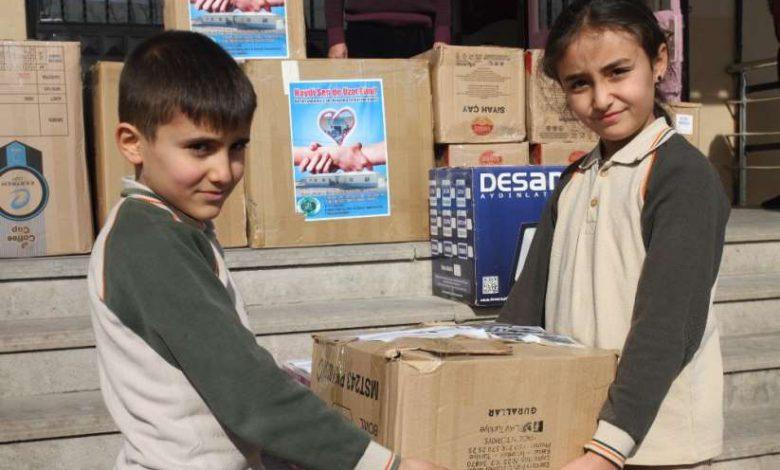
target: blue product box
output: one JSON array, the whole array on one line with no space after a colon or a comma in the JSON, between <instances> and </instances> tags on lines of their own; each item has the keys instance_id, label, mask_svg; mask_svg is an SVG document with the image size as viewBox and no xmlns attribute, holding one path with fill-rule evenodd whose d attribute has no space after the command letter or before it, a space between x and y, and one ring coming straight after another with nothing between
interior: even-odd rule
<instances>
[{"instance_id":1,"label":"blue product box","mask_svg":"<svg viewBox=\"0 0 780 470\"><path fill-rule=\"evenodd\" d=\"M523 265L539 218L565 167L561 166L497 166L466 168L437 168L429 171L429 196L431 231L431 247L433 262L433 290L435 295L461 300L475 306L499 306L503 304Z\"/></svg>"}]
</instances>

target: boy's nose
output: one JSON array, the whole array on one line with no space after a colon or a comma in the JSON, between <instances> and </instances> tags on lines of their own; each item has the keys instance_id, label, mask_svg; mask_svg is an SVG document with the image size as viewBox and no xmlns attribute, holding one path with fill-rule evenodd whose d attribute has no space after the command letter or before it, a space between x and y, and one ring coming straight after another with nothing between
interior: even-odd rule
<instances>
[{"instance_id":1,"label":"boy's nose","mask_svg":"<svg viewBox=\"0 0 780 470\"><path fill-rule=\"evenodd\" d=\"M222 186L228 184L232 181L232 173L230 165L230 161L227 150L224 152L220 152L214 155L209 170L208 177L212 183Z\"/></svg>"}]
</instances>

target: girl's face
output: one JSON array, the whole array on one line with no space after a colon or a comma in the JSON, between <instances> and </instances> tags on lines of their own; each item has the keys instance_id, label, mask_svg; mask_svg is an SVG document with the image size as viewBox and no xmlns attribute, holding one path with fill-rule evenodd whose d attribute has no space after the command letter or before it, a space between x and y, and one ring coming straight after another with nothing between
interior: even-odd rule
<instances>
[{"instance_id":1,"label":"girl's face","mask_svg":"<svg viewBox=\"0 0 780 470\"><path fill-rule=\"evenodd\" d=\"M565 93L569 107L577 118L601 137L605 143L622 146L655 119L653 113L656 79L665 75L668 57L665 44L661 46L657 59L652 63L634 36L627 32L608 30L583 30L569 45L557 67L558 77Z\"/></svg>"}]
</instances>

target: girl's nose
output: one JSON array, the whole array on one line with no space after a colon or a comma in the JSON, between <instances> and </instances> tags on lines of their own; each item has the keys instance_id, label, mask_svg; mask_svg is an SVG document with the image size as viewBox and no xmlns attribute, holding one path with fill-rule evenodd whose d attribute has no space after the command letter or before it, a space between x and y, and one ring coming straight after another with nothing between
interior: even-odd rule
<instances>
[{"instance_id":1,"label":"girl's nose","mask_svg":"<svg viewBox=\"0 0 780 470\"><path fill-rule=\"evenodd\" d=\"M610 107L612 100L611 93L608 86L601 84L595 84L593 87L593 100L592 105L595 110L600 111L606 111Z\"/></svg>"}]
</instances>

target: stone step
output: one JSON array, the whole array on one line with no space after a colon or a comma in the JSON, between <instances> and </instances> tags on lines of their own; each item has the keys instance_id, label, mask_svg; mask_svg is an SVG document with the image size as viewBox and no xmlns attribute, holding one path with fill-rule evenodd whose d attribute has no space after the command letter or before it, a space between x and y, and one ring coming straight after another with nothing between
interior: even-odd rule
<instances>
[{"instance_id":1,"label":"stone step","mask_svg":"<svg viewBox=\"0 0 780 470\"><path fill-rule=\"evenodd\" d=\"M426 259L430 258L430 248L427 242L409 242L405 243L372 244L318 247L266 249L255 250L244 248L225 250L226 265L232 270L268 269L341 264L348 264ZM72 256L46 257L15 259L0 259L0 282L45 279L78 278L86 276L89 255L74 255ZM755 209L733 209L726 231L726 244L743 244L757 242L780 242L780 213Z\"/></svg>"},{"instance_id":2,"label":"stone step","mask_svg":"<svg viewBox=\"0 0 780 470\"><path fill-rule=\"evenodd\" d=\"M110 420L102 405L102 399L98 390L85 390L66 393L36 394L45 379L52 371L32 371L25 388L25 395L0 397L0 442L6 442L78 436L85 434L97 434L111 431ZM759 335L725 338L722 345L724 360L726 399L725 407L728 412L738 414L748 409L773 403L778 406L777 399L780 381L780 332L772 335ZM312 344L309 332L258 338L258 343L272 350L276 348L278 361L296 358L311 357ZM90 386L98 387L95 365L86 368L92 371ZM52 368L65 369L66 365L53 363ZM84 377L75 382L84 386ZM94 350L74 350L79 351L91 351L94 361Z\"/></svg>"},{"instance_id":3,"label":"stone step","mask_svg":"<svg viewBox=\"0 0 780 470\"><path fill-rule=\"evenodd\" d=\"M90 436L19 442L7 444L0 444L0 470L78 469L83 470L103 470L112 466L121 444L121 435L117 433ZM726 414L724 453L715 459L713 470L774 470L780 467L780 408L763 408Z\"/></svg>"},{"instance_id":4,"label":"stone step","mask_svg":"<svg viewBox=\"0 0 780 470\"><path fill-rule=\"evenodd\" d=\"M321 331L391 327L437 321L464 321L495 317L496 309L481 309L477 311L461 303L428 295L420 297L364 299L357 301L341 301L283 305L272 307L249 307L248 312L252 329L258 337L258 343L265 347L280 361L311 356L311 333ZM58 393L95 389L99 387L91 325L87 317L44 320L27 320L0 322L0 350L7 354L0 354L0 383L9 384L0 388L0 397ZM61 328L56 331L56 324L61 324Z\"/></svg>"},{"instance_id":5,"label":"stone step","mask_svg":"<svg viewBox=\"0 0 780 470\"><path fill-rule=\"evenodd\" d=\"M724 373L724 409L730 412L734 412L766 406L774 402L780 407L780 386L780 331L770 334L761 334L726 337L721 339Z\"/></svg>"},{"instance_id":6,"label":"stone step","mask_svg":"<svg viewBox=\"0 0 780 470\"><path fill-rule=\"evenodd\" d=\"M342 299L397 297L431 295L431 262L423 259L412 259L364 263L312 265L267 269L235 269L233 276L247 306L287 304L293 302L327 302ZM0 306L0 321L80 317L89 316L89 302L85 278L57 278L7 282L0 282L0 297L6 301Z\"/></svg>"},{"instance_id":7,"label":"stone step","mask_svg":"<svg viewBox=\"0 0 780 470\"><path fill-rule=\"evenodd\" d=\"M402 294L407 288L388 286L392 283L386 277L381 280L387 282L387 287L374 299L351 298L345 292L343 297L325 301L320 299L308 300L304 303L277 303L269 305L252 305L264 295L257 292L266 291L266 300L275 294L275 302L283 298L279 291L271 294L269 289L246 284L241 287L255 333L261 335L302 331L315 331L344 328L363 328L375 326L409 324L415 321L465 320L474 316L477 311L481 315L489 315L496 311L491 309L473 309L463 304L430 296L430 292L414 292L412 296ZM780 273L722 276L717 289L715 310L721 325L721 335L725 336L763 332L780 331ZM87 347L95 345L88 314L88 306L82 306L80 315L69 315L50 317L28 316L19 318L0 320L0 353ZM372 268L392 266L396 263L353 266L365 275L382 276L384 269L377 271ZM426 263L422 261L400 265L407 272L416 271ZM394 276L399 283L409 287L407 281ZM430 279L426 278L426 288L430 290ZM266 273L252 270L251 274ZM301 285L311 285L302 280Z\"/></svg>"},{"instance_id":8,"label":"stone step","mask_svg":"<svg viewBox=\"0 0 780 470\"><path fill-rule=\"evenodd\" d=\"M745 273L763 273L777 271L780 264L780 241L763 241L761 242L731 243L725 244L720 269L720 276L727 275Z\"/></svg>"}]
</instances>

